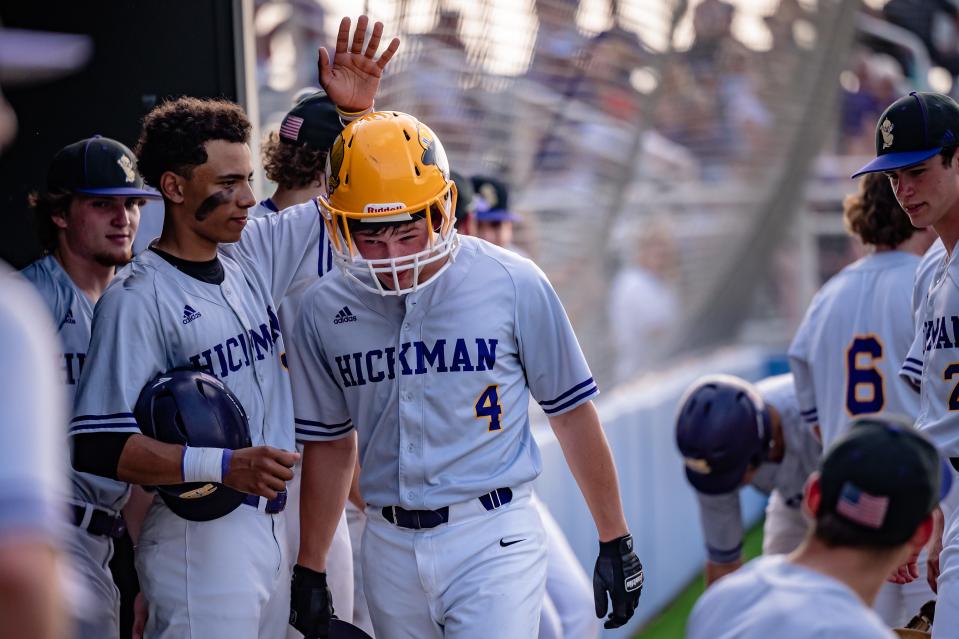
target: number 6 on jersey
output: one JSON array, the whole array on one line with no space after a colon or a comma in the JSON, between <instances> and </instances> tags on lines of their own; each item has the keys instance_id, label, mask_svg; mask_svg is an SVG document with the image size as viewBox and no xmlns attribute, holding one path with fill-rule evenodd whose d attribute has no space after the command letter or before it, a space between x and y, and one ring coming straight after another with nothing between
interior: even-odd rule
<instances>
[{"instance_id":1,"label":"number 6 on jersey","mask_svg":"<svg viewBox=\"0 0 959 639\"><path fill-rule=\"evenodd\" d=\"M488 429L489 432L497 431L502 428L500 418L502 411L502 407L499 402L498 391L498 385L490 385L481 393L475 404L475 414L477 419L485 418L489 418Z\"/></svg>"},{"instance_id":2,"label":"number 6 on jersey","mask_svg":"<svg viewBox=\"0 0 959 639\"><path fill-rule=\"evenodd\" d=\"M856 335L847 350L847 372L846 409L851 416L880 412L885 404L884 380L875 363L883 358L883 347L877 337L870 334Z\"/></svg>"}]
</instances>

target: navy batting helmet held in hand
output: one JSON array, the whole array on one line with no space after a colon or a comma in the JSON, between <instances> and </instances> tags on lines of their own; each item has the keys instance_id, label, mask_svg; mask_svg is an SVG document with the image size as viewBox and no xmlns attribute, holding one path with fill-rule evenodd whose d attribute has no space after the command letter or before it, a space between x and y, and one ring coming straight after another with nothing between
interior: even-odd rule
<instances>
[{"instance_id":1,"label":"navy batting helmet held in hand","mask_svg":"<svg viewBox=\"0 0 959 639\"><path fill-rule=\"evenodd\" d=\"M232 449L246 448L252 445L247 416L238 399L220 379L196 370L176 369L160 375L143 388L134 409L135 418L143 434L159 441L190 446ZM221 517L233 511L244 501L245 494L218 483L193 482L174 485L158 486L159 493L166 504L175 514L192 521L207 521Z\"/></svg>"},{"instance_id":2,"label":"navy batting helmet held in hand","mask_svg":"<svg viewBox=\"0 0 959 639\"><path fill-rule=\"evenodd\" d=\"M681 401L676 423L676 442L685 462L687 478L696 490L708 494L724 494L737 489L741 484L748 469L765 461L771 438L771 423L769 411L760 396L750 384L736 377L725 375L704 377L693 384Z\"/></svg>"}]
</instances>

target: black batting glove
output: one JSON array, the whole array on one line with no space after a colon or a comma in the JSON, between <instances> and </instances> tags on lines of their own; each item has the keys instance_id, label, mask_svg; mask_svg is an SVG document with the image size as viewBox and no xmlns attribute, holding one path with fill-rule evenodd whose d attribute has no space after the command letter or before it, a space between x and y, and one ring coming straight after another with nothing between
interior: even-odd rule
<instances>
[{"instance_id":1,"label":"black batting glove","mask_svg":"<svg viewBox=\"0 0 959 639\"><path fill-rule=\"evenodd\" d=\"M332 598L326 579L326 573L315 571L298 564L293 567L291 593L291 608L289 620L289 624L304 635L305 639L327 639L330 633L330 621L333 615Z\"/></svg>"},{"instance_id":2,"label":"black batting glove","mask_svg":"<svg viewBox=\"0 0 959 639\"><path fill-rule=\"evenodd\" d=\"M600 542L600 548L593 575L593 588L596 617L602 618L608 610L607 591L612 602L612 610L604 624L607 629L617 628L627 623L632 616L640 598L644 581L643 566L633 550L633 538L628 534L608 542Z\"/></svg>"}]
</instances>

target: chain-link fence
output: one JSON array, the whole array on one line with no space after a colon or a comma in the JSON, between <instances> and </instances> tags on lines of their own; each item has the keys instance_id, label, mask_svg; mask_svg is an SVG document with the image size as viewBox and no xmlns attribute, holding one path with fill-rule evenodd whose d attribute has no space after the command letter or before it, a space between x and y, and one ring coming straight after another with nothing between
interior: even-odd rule
<instances>
[{"instance_id":1,"label":"chain-link fence","mask_svg":"<svg viewBox=\"0 0 959 639\"><path fill-rule=\"evenodd\" d=\"M454 168L465 174L495 176L510 186L509 208L519 215L513 241L547 272L562 297L597 377L608 385L660 365L680 352L713 345L736 336L744 321L757 315L773 318L802 312L789 298L793 267L775 252L802 204L810 168L821 148L837 143L841 70L847 67L860 4L841 0L741 0L735 3L718 0L531 0L328 2L258 2L256 16L261 110L267 123L276 121L289 106L289 96L305 84L315 84L315 52L319 43L331 43L340 14L366 9L404 42L383 83L377 107L408 111L432 127L444 143Z\"/></svg>"}]
</instances>

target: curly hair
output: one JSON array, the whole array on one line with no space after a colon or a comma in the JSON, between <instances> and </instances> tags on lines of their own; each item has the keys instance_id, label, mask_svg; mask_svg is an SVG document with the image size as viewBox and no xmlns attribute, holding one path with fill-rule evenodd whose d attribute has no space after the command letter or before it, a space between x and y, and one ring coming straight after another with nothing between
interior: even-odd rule
<instances>
[{"instance_id":1,"label":"curly hair","mask_svg":"<svg viewBox=\"0 0 959 639\"><path fill-rule=\"evenodd\" d=\"M208 159L204 144L212 140L224 140L228 142L244 143L248 142L251 124L243 109L235 103L220 99L203 99L188 97L182 97L158 106L145 116L140 136L135 151L138 161L138 167L146 182L159 189L160 178L167 170L189 178L194 167L204 164Z\"/></svg>"},{"instance_id":2,"label":"curly hair","mask_svg":"<svg viewBox=\"0 0 959 639\"><path fill-rule=\"evenodd\" d=\"M52 220L53 216L62 217L66 216L74 196L72 193L41 193L33 192L28 195L28 202L34 214L37 236L42 248L45 253L53 252L57 248L59 227Z\"/></svg>"},{"instance_id":3,"label":"curly hair","mask_svg":"<svg viewBox=\"0 0 959 639\"><path fill-rule=\"evenodd\" d=\"M304 145L291 144L281 140L276 131L270 133L263 143L262 152L266 176L279 185L288 189L302 188L308 186L317 179L317 174L324 170L328 150L320 150Z\"/></svg>"},{"instance_id":4,"label":"curly hair","mask_svg":"<svg viewBox=\"0 0 959 639\"><path fill-rule=\"evenodd\" d=\"M859 237L864 244L875 246L894 247L909 239L917 230L897 201L887 177L882 173L869 173L862 179L859 193L847 196L843 203L843 219L846 230L851 234Z\"/></svg>"}]
</instances>

